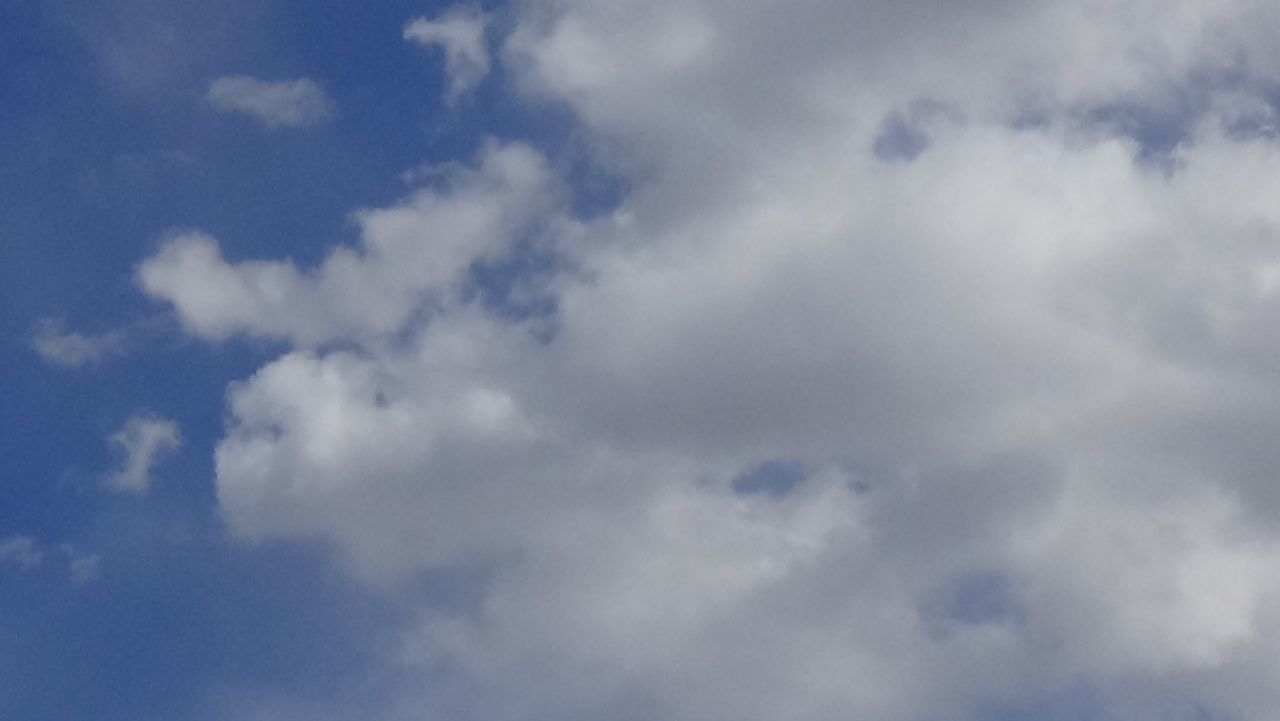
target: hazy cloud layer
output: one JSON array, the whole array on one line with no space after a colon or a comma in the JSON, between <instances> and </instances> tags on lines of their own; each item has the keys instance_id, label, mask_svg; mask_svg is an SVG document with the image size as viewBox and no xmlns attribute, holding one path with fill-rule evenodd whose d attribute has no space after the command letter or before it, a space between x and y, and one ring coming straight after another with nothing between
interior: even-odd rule
<instances>
[{"instance_id":1,"label":"hazy cloud layer","mask_svg":"<svg viewBox=\"0 0 1280 721\"><path fill-rule=\"evenodd\" d=\"M265 81L247 76L227 76L211 81L205 98L213 108L225 113L236 113L250 116L268 128L297 128L321 123L333 114L334 103L320 86L310 79L287 81Z\"/></svg>"},{"instance_id":2,"label":"hazy cloud layer","mask_svg":"<svg viewBox=\"0 0 1280 721\"><path fill-rule=\"evenodd\" d=\"M288 341L291 349L229 389L229 425L216 453L219 507L241 536L321 539L336 548L358 580L395 590L433 570L469 568L485 580L465 609L425 602L390 656L423 679L427 690L388 699L388 718L769 720L1003 718L1081 693L1116 717L1269 719L1280 700L1274 685L1280 641L1280 494L1276 494L1280 276L1280 150L1273 137L1277 10L1244 0L1196 4L772 2L546 2L519 4L501 54L524 94L565 103L634 188L612 213L585 220L572 213L572 185L535 146L496 142L396 205L357 213L361 241L308 270L283 259L225 259L213 237L175 236L137 271L144 292L171 305L191 334L214 341L245 335ZM549 299L542 313L510 314L475 291L477 270L533 253L556 260L553 270L512 280L515 295ZM1172 141L1155 142L1153 117L1171 117ZM428 31L423 42L463 46Z\"/></svg>"}]
</instances>

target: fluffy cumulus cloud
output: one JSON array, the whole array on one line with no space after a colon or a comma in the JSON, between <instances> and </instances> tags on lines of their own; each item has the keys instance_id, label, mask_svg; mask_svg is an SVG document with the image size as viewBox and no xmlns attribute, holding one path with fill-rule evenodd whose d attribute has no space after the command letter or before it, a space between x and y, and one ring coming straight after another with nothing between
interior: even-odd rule
<instances>
[{"instance_id":1,"label":"fluffy cumulus cloud","mask_svg":"<svg viewBox=\"0 0 1280 721\"><path fill-rule=\"evenodd\" d=\"M297 128L321 123L333 114L334 104L322 87L312 80L306 78L290 81L266 81L247 76L227 76L213 80L208 87L205 100L219 112L243 114L253 118L268 128Z\"/></svg>"},{"instance_id":2,"label":"fluffy cumulus cloud","mask_svg":"<svg viewBox=\"0 0 1280 721\"><path fill-rule=\"evenodd\" d=\"M179 428L173 421L140 413L130 418L121 429L110 436L110 443L120 451L123 457L121 466L106 478L107 487L121 492L134 493L146 493L150 489L152 481L151 474L153 467L163 456L179 447L181 440Z\"/></svg>"},{"instance_id":3,"label":"fluffy cumulus cloud","mask_svg":"<svg viewBox=\"0 0 1280 721\"><path fill-rule=\"evenodd\" d=\"M336 248L319 268L304 271L287 261L257 260L229 263L223 258L216 239L200 233L186 233L170 239L158 255L145 261L138 270L138 282L150 294L170 301L189 330L212 341L239 334L284 339L303 347L354 338L371 341L393 336L434 308L456 301L449 292L465 282L473 263L500 260L518 240L537 236L560 192L542 157L527 146L491 144L481 151L476 167L441 168L438 185L421 189L394 207L359 211L354 218L361 231L360 248Z\"/></svg>"},{"instance_id":4,"label":"fluffy cumulus cloud","mask_svg":"<svg viewBox=\"0 0 1280 721\"><path fill-rule=\"evenodd\" d=\"M470 570L466 604L423 603L392 655L428 689L388 700L389 718L762 720L1008 718L1086 699L1103 717L1269 719L1280 700L1274 685L1280 639L1280 494L1276 493L1280 277L1280 149L1274 131L1278 11L1266 3L927 2L530 0L512 9L499 56L520 95L563 103L631 189L610 213L575 215L572 183L538 147L495 141L394 206L358 211L359 244L335 249L314 269L275 259L226 259L209 235L177 235L138 268L141 288L172 307L191 334L213 341L250 336L285 341L287 351L229 389L228 426L216 453L218 501L231 530L240 536L315 539L331 544L357 579L376 588L402 588L446 570ZM409 38L444 45L453 66L487 64L476 23L414 22Z\"/></svg>"}]
</instances>

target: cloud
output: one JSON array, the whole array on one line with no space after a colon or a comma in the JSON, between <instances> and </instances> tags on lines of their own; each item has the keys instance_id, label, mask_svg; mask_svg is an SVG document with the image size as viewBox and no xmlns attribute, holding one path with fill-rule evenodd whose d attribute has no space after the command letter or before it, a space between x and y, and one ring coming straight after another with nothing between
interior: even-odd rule
<instances>
[{"instance_id":1,"label":"cloud","mask_svg":"<svg viewBox=\"0 0 1280 721\"><path fill-rule=\"evenodd\" d=\"M1271 718L1279 641L1275 382L1280 148L1258 122L1240 129L1239 108L1263 118L1278 64L1261 28L1278 25L1274 11L1241 1L1172 9L1147 1L1104 9L1088 3L853 3L591 2L551 0L520 5L502 51L522 92L566 105L632 188L614 211L584 219L573 214L572 179L530 144L490 142L470 162L437 168L445 181L390 207L359 212L360 246L335 249L314 269L279 260L227 261L208 235L178 235L138 267L142 290L173 307L189 333L215 342L244 335L287 341L288 349L228 390L228 426L215 454L219 509L240 537L325 541L361 583L402 595L433 574L464 568L480 579L460 609L422 600L392 656L428 688L387 701L404 715L475 719L600 718L822 721L849 713L892 721L1038 708L1084 688L1108 713L1147 718L1206 712L1249 721ZM554 267L516 276L522 292L552 299L541 317L504 313L476 289L484 266L519 268L532 253ZM1106 121L1181 108L1177 143L1155 142L1148 124Z\"/></svg>"},{"instance_id":2,"label":"cloud","mask_svg":"<svg viewBox=\"0 0 1280 721\"><path fill-rule=\"evenodd\" d=\"M58 549L66 556L68 571L71 581L75 585L83 585L97 580L101 573L101 558L100 554L83 552L69 544L61 544Z\"/></svg>"},{"instance_id":3,"label":"cloud","mask_svg":"<svg viewBox=\"0 0 1280 721\"><path fill-rule=\"evenodd\" d=\"M404 38L426 47L438 46L443 49L449 82L449 98L454 99L478 85L490 71L490 61L485 34L487 18L476 10L456 9L434 20L420 18L408 24L403 32Z\"/></svg>"},{"instance_id":4,"label":"cloud","mask_svg":"<svg viewBox=\"0 0 1280 721\"><path fill-rule=\"evenodd\" d=\"M221 58L269 43L270 8L257 0L230 0L218 9L197 3L162 0L113 0L86 6L65 4L50 7L44 17L93 56L93 74L108 82L111 90L153 102L169 94L180 95Z\"/></svg>"},{"instance_id":5,"label":"cloud","mask_svg":"<svg viewBox=\"0 0 1280 721\"><path fill-rule=\"evenodd\" d=\"M123 333L116 331L93 335L87 335L76 332L65 332L58 321L51 319L43 319L38 323L32 342L34 349L46 362L68 368L75 368L96 363L123 352L124 340Z\"/></svg>"},{"instance_id":6,"label":"cloud","mask_svg":"<svg viewBox=\"0 0 1280 721\"><path fill-rule=\"evenodd\" d=\"M123 467L106 477L108 487L121 492L136 493L145 493L150 489L152 468L162 455L178 448L181 442L179 428L173 421L145 415L135 415L128 420L123 428L110 436L110 443L124 452Z\"/></svg>"},{"instance_id":7,"label":"cloud","mask_svg":"<svg viewBox=\"0 0 1280 721\"><path fill-rule=\"evenodd\" d=\"M458 286L465 283L473 263L504 256L515 239L537 230L533 226L561 192L542 157L524 145L490 146L482 151L476 168L441 168L442 186L421 189L394 207L361 211L354 218L361 231L361 248L336 248L319 268L304 273L287 261L226 262L215 238L199 233L185 233L171 238L157 255L140 265L137 280L148 294L172 303L185 327L202 337L217 341L239 334L290 340L305 347L355 336L370 338L394 335L409 321L435 304L455 304Z\"/></svg>"},{"instance_id":8,"label":"cloud","mask_svg":"<svg viewBox=\"0 0 1280 721\"><path fill-rule=\"evenodd\" d=\"M310 79L270 82L247 76L227 76L211 81L205 99L220 112L244 114L254 118L268 128L296 128L319 124L333 115L334 103L321 87Z\"/></svg>"},{"instance_id":9,"label":"cloud","mask_svg":"<svg viewBox=\"0 0 1280 721\"><path fill-rule=\"evenodd\" d=\"M20 570L27 571L33 570L41 566L44 562L44 553L34 538L20 535L13 535L0 541L0 563L6 563L16 565Z\"/></svg>"},{"instance_id":10,"label":"cloud","mask_svg":"<svg viewBox=\"0 0 1280 721\"><path fill-rule=\"evenodd\" d=\"M66 559L67 569L71 582L75 585L82 585L98 579L101 557L95 553L86 553L69 544L63 543L51 548L38 539L23 535L12 535L0 540L0 565L9 564L13 565L23 572L31 572L44 567L49 555L57 555Z\"/></svg>"}]
</instances>

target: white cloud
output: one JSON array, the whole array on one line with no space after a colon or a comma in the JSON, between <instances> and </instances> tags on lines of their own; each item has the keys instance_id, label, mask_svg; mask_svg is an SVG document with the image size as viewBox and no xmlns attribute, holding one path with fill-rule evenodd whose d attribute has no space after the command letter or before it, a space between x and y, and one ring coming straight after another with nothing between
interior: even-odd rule
<instances>
[{"instance_id":1,"label":"white cloud","mask_svg":"<svg viewBox=\"0 0 1280 721\"><path fill-rule=\"evenodd\" d=\"M1192 707L1248 721L1269 719L1276 702L1280 549L1275 521L1277 301L1280 148L1265 131L1240 132L1240 116L1268 118L1276 51L1262 39L1280 18L1266 6L1226 1L1169 9L1158 3L944 3L598 2L552 0L521 5L503 50L524 91L566 103L632 184L615 213L576 219L554 165L529 146L489 144L474 162L392 208L361 212L361 247L337 249L315 270L271 260L227 263L207 236L176 237L138 270L144 291L172 304L188 331L214 341L241 334L286 339L293 348L229 390L229 427L216 452L218 501L231 530L245 537L315 538L330 542L360 580L387 587L439 569L473 568L485 581L463 610L424 604L395 657L421 672L429 691L391 703L405 714L465 719L608 718L820 721L858 713L893 721L1031 707L1083 687L1122 717L1171 717ZM512 320L475 298L473 268L532 251L558 259L558 269L523 281L554 301L551 319ZM733 479L780 459L800 469L793 489L780 495L735 493ZM1174 144L1153 152L1140 113L1167 112L1191 95ZM928 143L889 163L875 147L888 118L899 118Z\"/></svg>"},{"instance_id":2,"label":"white cloud","mask_svg":"<svg viewBox=\"0 0 1280 721\"><path fill-rule=\"evenodd\" d=\"M449 97L453 99L477 86L490 71L490 58L485 36L487 17L476 10L457 9L433 20L420 18L408 24L404 31L404 38L427 47L437 46L443 49L449 82Z\"/></svg>"},{"instance_id":3,"label":"white cloud","mask_svg":"<svg viewBox=\"0 0 1280 721\"><path fill-rule=\"evenodd\" d=\"M107 485L114 490L131 493L145 493L150 489L152 468L163 455L180 447L181 438L178 426L172 421L147 415L135 415L126 422L123 428L110 436L110 442L122 451L124 456L122 466L106 478Z\"/></svg>"},{"instance_id":4,"label":"white cloud","mask_svg":"<svg viewBox=\"0 0 1280 721\"><path fill-rule=\"evenodd\" d=\"M442 186L422 189L395 207L357 212L355 219L361 230L361 248L336 248L316 271L301 272L291 262L253 261L229 264L222 257L216 239L190 232L173 238L138 270L139 283L148 294L172 302L187 329L213 341L242 334L289 339L303 347L355 336L368 339L393 335L426 306L455 301L454 290L465 281L471 263L501 256L516 238L523 236L560 193L542 158L526 146L488 146L474 169L456 167L442 171Z\"/></svg>"},{"instance_id":5,"label":"white cloud","mask_svg":"<svg viewBox=\"0 0 1280 721\"><path fill-rule=\"evenodd\" d=\"M227 76L211 81L205 99L216 109L222 112L243 114L253 117L268 128L294 128L318 124L332 115L334 104L321 86L308 78L289 81L265 81L247 76Z\"/></svg>"},{"instance_id":6,"label":"white cloud","mask_svg":"<svg viewBox=\"0 0 1280 721\"><path fill-rule=\"evenodd\" d=\"M34 349L46 362L68 368L73 368L94 364L123 351L124 337L122 333L115 331L94 335L88 335L75 332L65 332L59 322L51 319L42 319L38 325L32 341Z\"/></svg>"}]
</instances>

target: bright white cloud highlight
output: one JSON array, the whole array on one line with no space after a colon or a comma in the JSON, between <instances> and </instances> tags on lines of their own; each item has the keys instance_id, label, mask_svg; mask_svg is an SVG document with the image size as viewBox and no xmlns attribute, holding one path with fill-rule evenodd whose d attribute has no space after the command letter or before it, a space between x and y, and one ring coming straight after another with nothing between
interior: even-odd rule
<instances>
[{"instance_id":1,"label":"bright white cloud highlight","mask_svg":"<svg viewBox=\"0 0 1280 721\"><path fill-rule=\"evenodd\" d=\"M457 9L433 20L421 17L407 25L404 31L404 38L426 47L438 47L443 50L449 85L448 97L454 99L478 85L490 71L490 61L488 47L486 43L486 16L475 10Z\"/></svg>"},{"instance_id":2,"label":"bright white cloud highlight","mask_svg":"<svg viewBox=\"0 0 1280 721\"><path fill-rule=\"evenodd\" d=\"M269 128L296 128L318 124L333 114L334 104L322 87L310 79L301 79L290 81L265 81L247 76L227 76L211 81L206 94L207 103L221 112L248 115Z\"/></svg>"},{"instance_id":3,"label":"bright white cloud highlight","mask_svg":"<svg viewBox=\"0 0 1280 721\"><path fill-rule=\"evenodd\" d=\"M142 494L149 490L152 482L151 473L154 466L164 455L178 448L181 443L181 436L177 424L172 421L147 415L135 415L126 422L123 428L110 436L110 443L123 453L123 461L121 467L106 478L107 486L116 491Z\"/></svg>"},{"instance_id":4,"label":"bright white cloud highlight","mask_svg":"<svg viewBox=\"0 0 1280 721\"><path fill-rule=\"evenodd\" d=\"M1280 671L1280 495L1276 495L1280 278L1280 148L1269 125L1280 64L1270 38L1280 14L1257 3L937 3L546 0L519 4L502 51L524 93L564 103L633 189L611 214L575 217L571 184L536 147L495 142L394 206L357 213L361 241L306 269L280 259L227 260L209 235L178 235L138 267L139 286L173 308L189 333L216 342L241 335L285 340L292 347L229 390L229 425L216 453L218 501L231 530L244 537L316 538L331 544L360 581L400 591L447 568L482 577L465 609L424 601L393 656L426 679L428 691L388 701L406 715L474 719L607 718L824 721L849 715L894 721L1033 709L1083 688L1116 717L1179 718L1194 713L1266 721L1280 703L1273 676ZM533 256L554 259L549 271L515 276L517 296L550 299L544 316L507 313L477 290L477 269ZM487 59L478 25L417 21L406 36ZM799 469L785 494L738 492L734 480L779 460Z\"/></svg>"}]
</instances>

